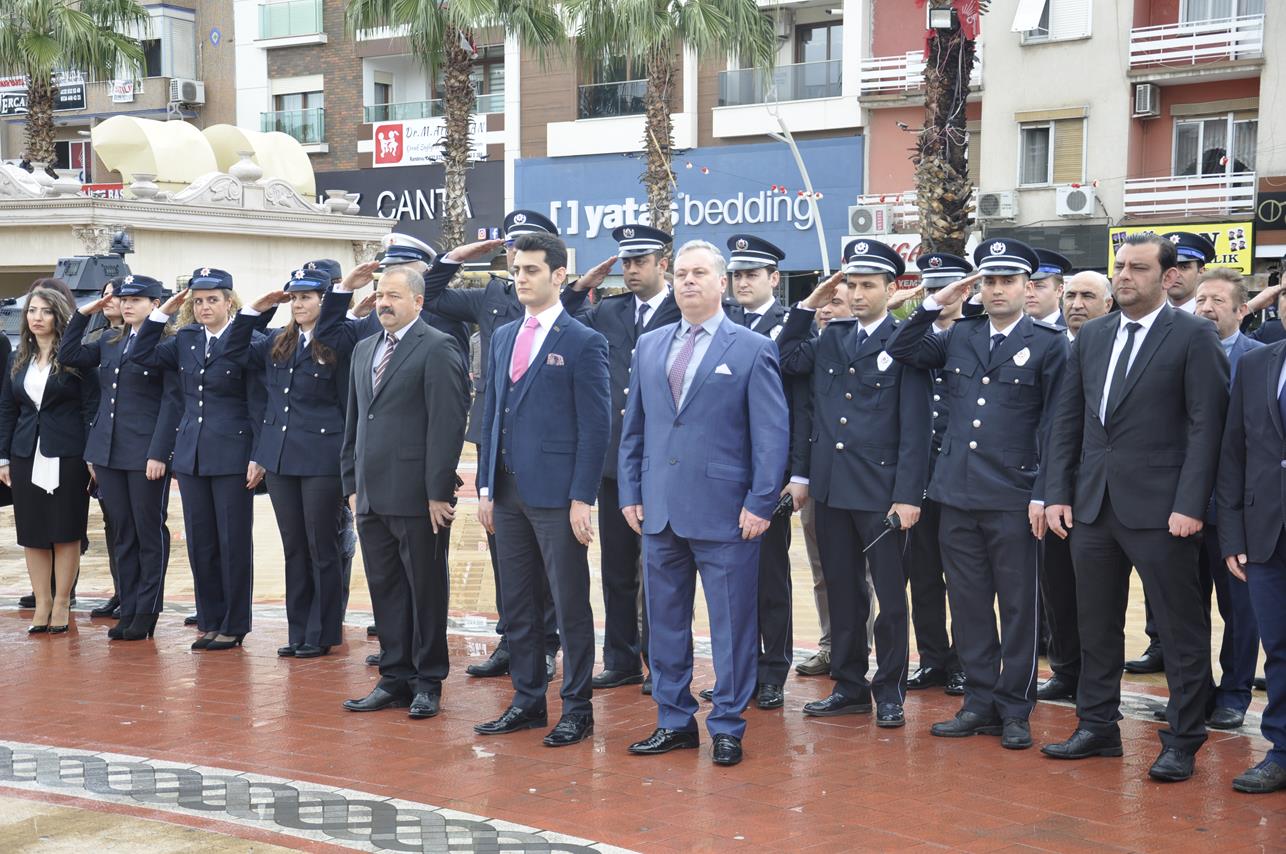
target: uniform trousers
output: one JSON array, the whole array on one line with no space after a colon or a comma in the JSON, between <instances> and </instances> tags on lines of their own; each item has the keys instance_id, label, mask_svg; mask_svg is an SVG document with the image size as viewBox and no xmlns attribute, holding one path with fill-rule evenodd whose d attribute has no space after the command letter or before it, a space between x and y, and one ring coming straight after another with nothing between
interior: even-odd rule
<instances>
[{"instance_id":1,"label":"uniform trousers","mask_svg":"<svg viewBox=\"0 0 1286 854\"><path fill-rule=\"evenodd\" d=\"M1265 671L1267 683L1268 702L1262 716L1261 727L1262 735L1272 744L1268 756L1279 765L1286 767L1286 533L1279 536L1274 555L1265 563L1248 565L1246 571L1248 592L1252 603L1265 654ZM1233 584L1242 583L1234 579Z\"/></svg>"},{"instance_id":2,"label":"uniform trousers","mask_svg":"<svg viewBox=\"0 0 1286 854\"><path fill-rule=\"evenodd\" d=\"M148 480L144 471L125 470L98 465L95 470L101 501L110 513L111 551L115 559L117 592L123 617L159 614L163 606L164 582L169 553L169 534L166 524L170 479L168 471L161 479Z\"/></svg>"},{"instance_id":3,"label":"uniform trousers","mask_svg":"<svg viewBox=\"0 0 1286 854\"><path fill-rule=\"evenodd\" d=\"M203 632L218 632L227 636L244 635L250 631L253 578L253 492L246 488L245 474L208 476L178 474L190 565L193 572L199 630Z\"/></svg>"},{"instance_id":4,"label":"uniform trousers","mask_svg":"<svg viewBox=\"0 0 1286 854\"><path fill-rule=\"evenodd\" d=\"M819 619L820 635L818 642L819 650L829 653L831 648L831 634L828 599L825 578L822 567L818 543L815 518L817 502L810 499L801 509L800 516L813 585L812 590Z\"/></svg>"},{"instance_id":5,"label":"uniform trousers","mask_svg":"<svg viewBox=\"0 0 1286 854\"><path fill-rule=\"evenodd\" d=\"M762 535L759 563L758 599L759 652L758 659L758 680L759 684L783 685L793 659L792 603L791 570L789 550L791 542L791 515L775 515L771 520L768 530Z\"/></svg>"},{"instance_id":6,"label":"uniform trousers","mask_svg":"<svg viewBox=\"0 0 1286 854\"><path fill-rule=\"evenodd\" d=\"M1231 575L1220 552L1215 526L1207 524L1203 530L1203 550L1209 579L1224 626L1219 653L1221 679L1214 689L1211 705L1215 708L1225 708L1244 713L1250 706L1260 644L1260 638L1249 586Z\"/></svg>"},{"instance_id":7,"label":"uniform trousers","mask_svg":"<svg viewBox=\"0 0 1286 854\"><path fill-rule=\"evenodd\" d=\"M286 589L286 606L289 643L328 647L342 643L343 587L340 538L342 486L338 476L299 477L267 473L266 480L283 547Z\"/></svg>"},{"instance_id":8,"label":"uniform trousers","mask_svg":"<svg viewBox=\"0 0 1286 854\"><path fill-rule=\"evenodd\" d=\"M908 533L906 563L911 603L911 615L921 667L954 671L959 669L958 656L948 634L946 623L947 603L947 590L939 539L940 504L927 498L922 502L920 519Z\"/></svg>"},{"instance_id":9,"label":"uniform trousers","mask_svg":"<svg viewBox=\"0 0 1286 854\"><path fill-rule=\"evenodd\" d=\"M619 509L619 487L617 479L605 477L601 480L599 496L600 559L604 605L604 636L603 659L605 669L627 673L641 672L640 657L645 661L648 641L646 607L640 609L642 573L641 558L641 537L630 528Z\"/></svg>"},{"instance_id":10,"label":"uniform trousers","mask_svg":"<svg viewBox=\"0 0 1286 854\"><path fill-rule=\"evenodd\" d=\"M1051 534L1043 538L1039 549L1040 559L1040 583L1044 613L1049 634L1048 651L1049 664L1054 674L1075 683L1079 680L1081 664L1080 631L1077 617L1076 582L1069 541Z\"/></svg>"}]
</instances>

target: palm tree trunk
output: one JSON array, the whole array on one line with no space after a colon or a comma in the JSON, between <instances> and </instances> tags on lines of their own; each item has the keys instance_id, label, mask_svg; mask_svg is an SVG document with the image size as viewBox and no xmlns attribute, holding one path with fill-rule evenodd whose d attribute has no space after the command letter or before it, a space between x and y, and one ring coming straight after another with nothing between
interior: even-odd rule
<instances>
[{"instance_id":1,"label":"palm tree trunk","mask_svg":"<svg viewBox=\"0 0 1286 854\"><path fill-rule=\"evenodd\" d=\"M645 96L645 136L644 141L646 167L641 179L647 191L649 212L663 212L661 216L651 215L651 226L673 233L672 221L669 213L673 200L674 176L672 166L673 144L673 125L671 115L671 99L676 73L674 51L659 51L647 61L647 90Z\"/></svg>"},{"instance_id":2,"label":"palm tree trunk","mask_svg":"<svg viewBox=\"0 0 1286 854\"><path fill-rule=\"evenodd\" d=\"M471 127L476 98L469 77L473 59L461 43L462 38L471 35L449 26L445 34L443 101L445 121L445 139L443 144L444 174L444 196L440 243L443 251L464 243L464 226L467 212L466 199L466 178L471 147Z\"/></svg>"},{"instance_id":3,"label":"palm tree trunk","mask_svg":"<svg viewBox=\"0 0 1286 854\"><path fill-rule=\"evenodd\" d=\"M53 107L54 93L52 82L47 75L28 74L28 111L25 124L26 156L32 162L52 164L55 159Z\"/></svg>"},{"instance_id":4,"label":"palm tree trunk","mask_svg":"<svg viewBox=\"0 0 1286 854\"><path fill-rule=\"evenodd\" d=\"M963 255L967 240L972 190L968 176L968 153L966 122L966 104L975 54L974 42L962 36L958 23L950 30L937 30L930 40L925 72L925 125L919 136L914 156L917 202L923 252L937 251Z\"/></svg>"}]
</instances>

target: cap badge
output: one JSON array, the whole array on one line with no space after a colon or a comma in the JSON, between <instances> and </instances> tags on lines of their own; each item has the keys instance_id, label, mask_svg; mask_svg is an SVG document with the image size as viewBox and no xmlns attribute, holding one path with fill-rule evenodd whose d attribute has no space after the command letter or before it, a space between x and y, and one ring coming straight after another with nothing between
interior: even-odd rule
<instances>
[{"instance_id":1,"label":"cap badge","mask_svg":"<svg viewBox=\"0 0 1286 854\"><path fill-rule=\"evenodd\" d=\"M989 248L990 254L994 256L997 255L1001 255L1005 253L1007 249L1007 247L1005 243L997 241L991 244Z\"/></svg>"},{"instance_id":2,"label":"cap badge","mask_svg":"<svg viewBox=\"0 0 1286 854\"><path fill-rule=\"evenodd\" d=\"M513 218L513 222L516 224L524 224L527 219L524 213L516 213Z\"/></svg>"},{"instance_id":3,"label":"cap badge","mask_svg":"<svg viewBox=\"0 0 1286 854\"><path fill-rule=\"evenodd\" d=\"M134 281L134 275L128 275L124 277L123 282L125 284L132 284Z\"/></svg>"},{"instance_id":4,"label":"cap badge","mask_svg":"<svg viewBox=\"0 0 1286 854\"><path fill-rule=\"evenodd\" d=\"M205 267L200 270L200 275L205 276L210 275L211 271L209 267Z\"/></svg>"},{"instance_id":5,"label":"cap badge","mask_svg":"<svg viewBox=\"0 0 1286 854\"><path fill-rule=\"evenodd\" d=\"M1181 235L1176 233L1170 236L1170 241L1176 245L1181 243Z\"/></svg>"},{"instance_id":6,"label":"cap badge","mask_svg":"<svg viewBox=\"0 0 1286 854\"><path fill-rule=\"evenodd\" d=\"M866 254L869 249L869 245L865 242L858 242L855 247L855 252L858 254Z\"/></svg>"},{"instance_id":7,"label":"cap badge","mask_svg":"<svg viewBox=\"0 0 1286 854\"><path fill-rule=\"evenodd\" d=\"M301 269L295 271L293 275L296 280L304 278L304 271Z\"/></svg>"},{"instance_id":8,"label":"cap badge","mask_svg":"<svg viewBox=\"0 0 1286 854\"><path fill-rule=\"evenodd\" d=\"M929 259L929 266L936 268L942 266L942 259L938 256L934 256Z\"/></svg>"},{"instance_id":9,"label":"cap badge","mask_svg":"<svg viewBox=\"0 0 1286 854\"><path fill-rule=\"evenodd\" d=\"M743 238L737 240L735 245L737 250L745 250L749 247L748 241Z\"/></svg>"},{"instance_id":10,"label":"cap badge","mask_svg":"<svg viewBox=\"0 0 1286 854\"><path fill-rule=\"evenodd\" d=\"M317 270L315 262L308 262L305 269L312 270Z\"/></svg>"},{"instance_id":11,"label":"cap badge","mask_svg":"<svg viewBox=\"0 0 1286 854\"><path fill-rule=\"evenodd\" d=\"M635 237L635 229L627 227L623 229L622 233L625 238L630 239Z\"/></svg>"}]
</instances>

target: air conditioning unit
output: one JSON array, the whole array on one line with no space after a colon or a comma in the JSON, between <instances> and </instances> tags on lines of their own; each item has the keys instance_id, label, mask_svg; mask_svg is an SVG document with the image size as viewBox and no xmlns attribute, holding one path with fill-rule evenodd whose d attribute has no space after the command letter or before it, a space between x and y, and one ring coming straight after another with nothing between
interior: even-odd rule
<instances>
[{"instance_id":1,"label":"air conditioning unit","mask_svg":"<svg viewBox=\"0 0 1286 854\"><path fill-rule=\"evenodd\" d=\"M779 9L774 17L774 25L776 38L779 44L784 44L792 41L795 36L795 23L796 19L794 11L789 9Z\"/></svg>"},{"instance_id":2,"label":"air conditioning unit","mask_svg":"<svg viewBox=\"0 0 1286 854\"><path fill-rule=\"evenodd\" d=\"M204 85L203 81L177 78L173 78L169 81L170 85L169 98L170 103L179 103L196 106L205 104Z\"/></svg>"},{"instance_id":3,"label":"air conditioning unit","mask_svg":"<svg viewBox=\"0 0 1286 854\"><path fill-rule=\"evenodd\" d=\"M1016 194L1012 191L1000 191L998 192L979 192L977 199L976 212L978 220L1010 220L1017 217L1017 201Z\"/></svg>"},{"instance_id":4,"label":"air conditioning unit","mask_svg":"<svg viewBox=\"0 0 1286 854\"><path fill-rule=\"evenodd\" d=\"M894 224L894 207L890 205L857 205L848 207L849 221L849 233L856 236L865 235L879 235L892 233Z\"/></svg>"},{"instance_id":5,"label":"air conditioning unit","mask_svg":"<svg viewBox=\"0 0 1286 854\"><path fill-rule=\"evenodd\" d=\"M1092 186L1081 185L1077 186L1061 186L1056 188L1056 214L1061 217L1089 217L1095 215L1096 205L1096 191Z\"/></svg>"},{"instance_id":6,"label":"air conditioning unit","mask_svg":"<svg viewBox=\"0 0 1286 854\"><path fill-rule=\"evenodd\" d=\"M1136 84L1134 91L1134 103L1132 115L1137 118L1148 118L1160 116L1159 93L1158 85L1151 83Z\"/></svg>"}]
</instances>

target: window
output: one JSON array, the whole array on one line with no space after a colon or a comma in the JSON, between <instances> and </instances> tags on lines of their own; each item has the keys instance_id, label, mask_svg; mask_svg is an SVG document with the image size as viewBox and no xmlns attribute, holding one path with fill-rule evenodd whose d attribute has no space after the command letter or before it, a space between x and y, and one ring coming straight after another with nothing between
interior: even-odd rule
<instances>
[{"instance_id":1,"label":"window","mask_svg":"<svg viewBox=\"0 0 1286 854\"><path fill-rule=\"evenodd\" d=\"M1265 0L1182 0L1180 8L1180 23L1201 23L1249 15L1265 14Z\"/></svg>"},{"instance_id":2,"label":"window","mask_svg":"<svg viewBox=\"0 0 1286 854\"><path fill-rule=\"evenodd\" d=\"M1091 34L1091 12L1092 0L1022 0L1015 18L1016 25L1024 28L1023 39L1024 44L1085 38Z\"/></svg>"},{"instance_id":3,"label":"window","mask_svg":"<svg viewBox=\"0 0 1286 854\"><path fill-rule=\"evenodd\" d=\"M377 105L385 105L393 103L392 96L392 84L387 82L380 82L378 81L373 83L373 103Z\"/></svg>"},{"instance_id":4,"label":"window","mask_svg":"<svg viewBox=\"0 0 1286 854\"><path fill-rule=\"evenodd\" d=\"M83 183L87 180L91 158L90 141L55 141L55 158L54 167L59 170L74 171Z\"/></svg>"},{"instance_id":5,"label":"window","mask_svg":"<svg viewBox=\"0 0 1286 854\"><path fill-rule=\"evenodd\" d=\"M160 38L143 40L140 44L144 54L143 69L143 76L148 78L163 76L162 69L162 46Z\"/></svg>"},{"instance_id":6,"label":"window","mask_svg":"<svg viewBox=\"0 0 1286 854\"><path fill-rule=\"evenodd\" d=\"M312 92L301 92L286 94L279 94L274 96L274 109L279 112L310 110L324 108L324 92L316 91Z\"/></svg>"},{"instance_id":7,"label":"window","mask_svg":"<svg viewBox=\"0 0 1286 854\"><path fill-rule=\"evenodd\" d=\"M503 45L492 45L478 48L478 56L473 62L469 77L477 97L476 111L481 113L504 112L503 100L505 71L504 50ZM434 98L440 98L444 83L444 77L440 74L434 82Z\"/></svg>"},{"instance_id":8,"label":"window","mask_svg":"<svg viewBox=\"0 0 1286 854\"><path fill-rule=\"evenodd\" d=\"M796 27L795 50L795 63L821 62L842 59L842 41L843 27L841 22L826 22L817 24L801 25Z\"/></svg>"},{"instance_id":9,"label":"window","mask_svg":"<svg viewBox=\"0 0 1286 854\"><path fill-rule=\"evenodd\" d=\"M1080 117L1020 125L1020 163L1019 186L1082 183L1084 178L1085 120Z\"/></svg>"},{"instance_id":10,"label":"window","mask_svg":"<svg viewBox=\"0 0 1286 854\"><path fill-rule=\"evenodd\" d=\"M1255 157L1257 142L1257 118L1237 113L1229 113L1222 116L1177 120L1175 126L1173 174L1183 176L1216 176L1255 171Z\"/></svg>"},{"instance_id":11,"label":"window","mask_svg":"<svg viewBox=\"0 0 1286 854\"><path fill-rule=\"evenodd\" d=\"M1022 126L1021 130L1020 151L1020 167L1019 186L1051 184L1052 176L1051 169L1052 163L1050 155L1053 130L1051 124Z\"/></svg>"}]
</instances>

